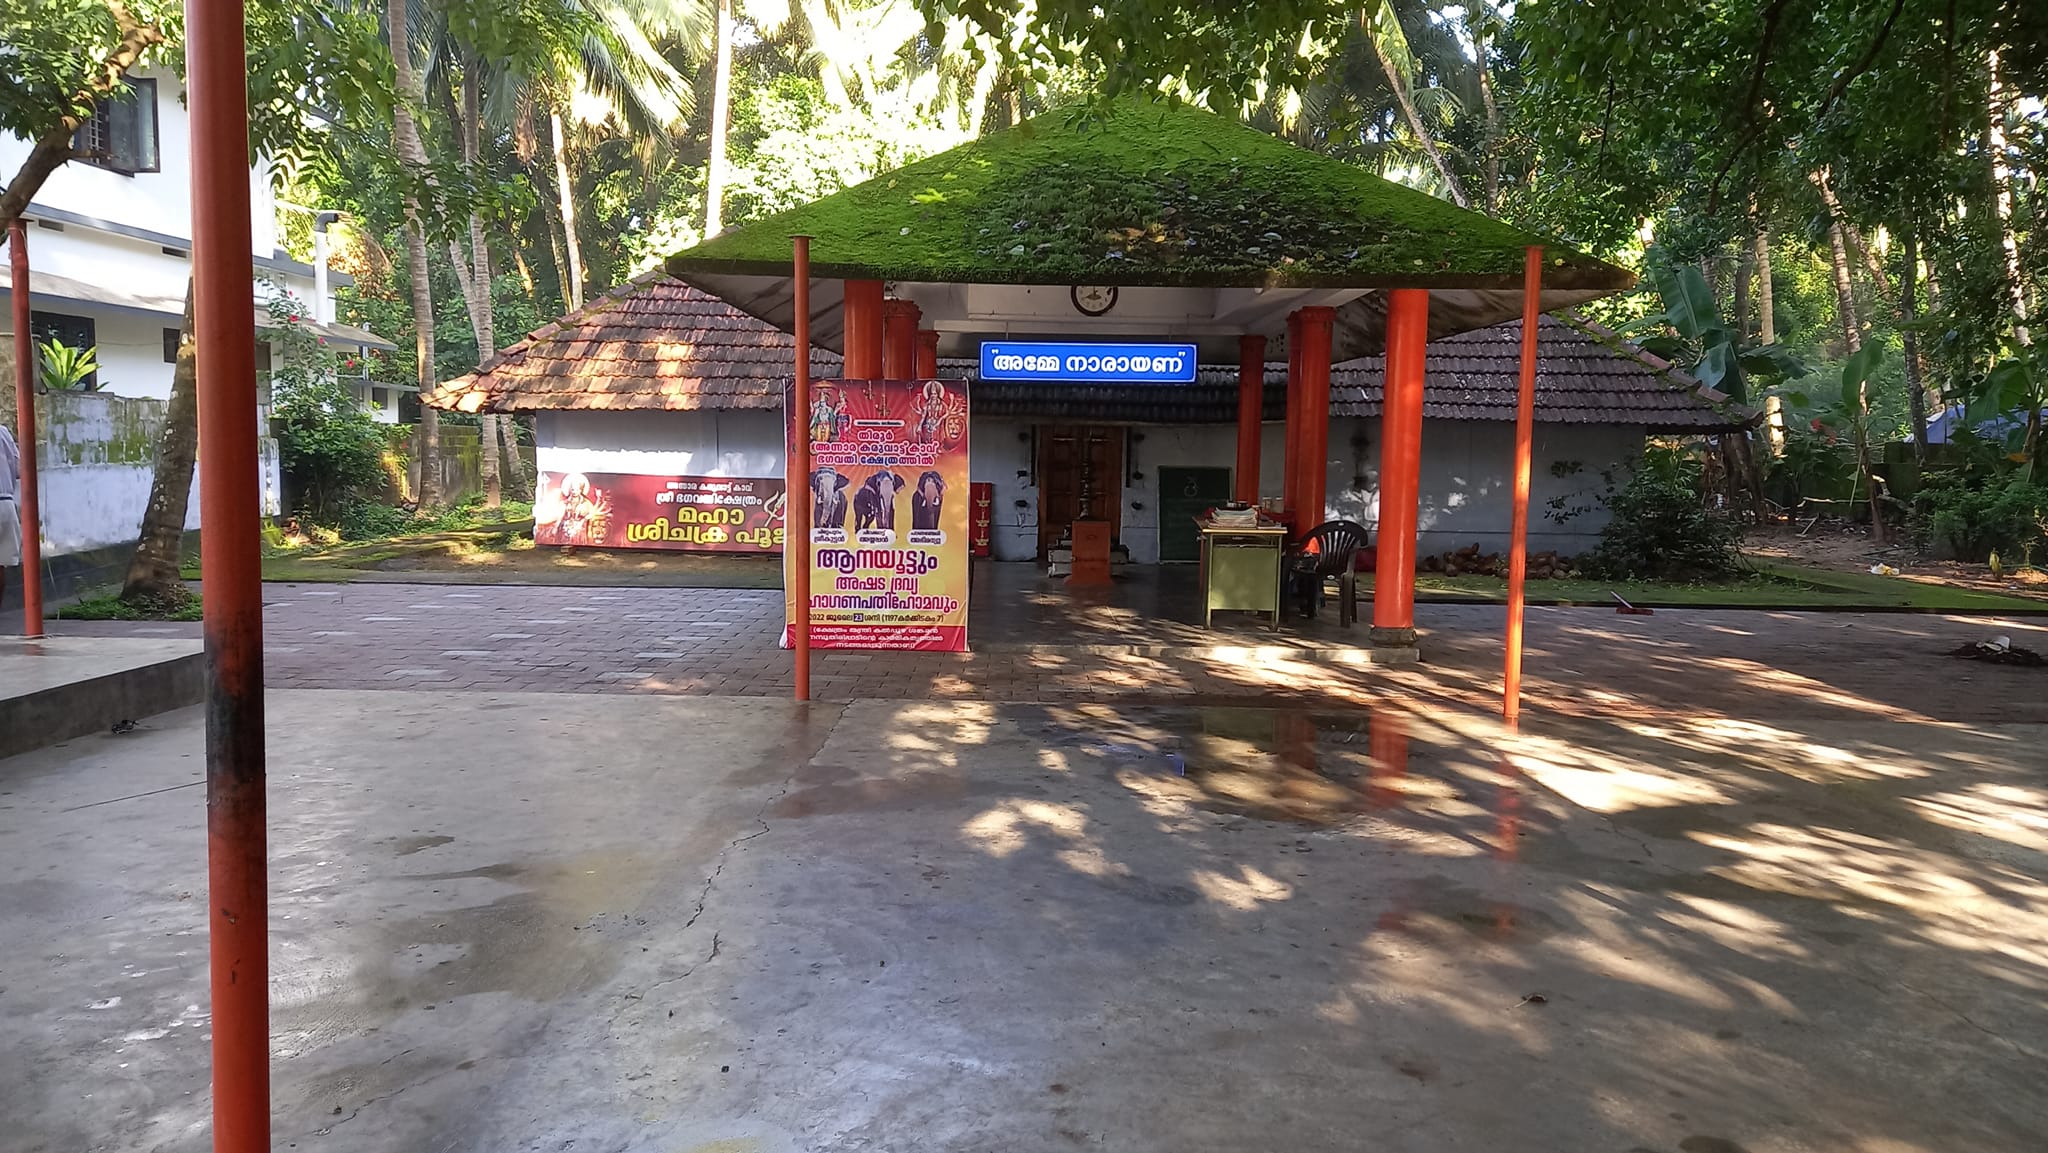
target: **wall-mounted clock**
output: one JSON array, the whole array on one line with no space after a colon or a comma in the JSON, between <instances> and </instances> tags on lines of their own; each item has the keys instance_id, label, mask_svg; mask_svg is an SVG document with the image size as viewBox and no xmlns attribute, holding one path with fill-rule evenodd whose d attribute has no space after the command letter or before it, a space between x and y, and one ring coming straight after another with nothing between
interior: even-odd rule
<instances>
[{"instance_id":1,"label":"wall-mounted clock","mask_svg":"<svg viewBox=\"0 0 2048 1153\"><path fill-rule=\"evenodd\" d=\"M1075 308L1084 315L1092 317L1102 316L1114 308L1118 298L1118 289L1114 286L1075 286L1070 289L1070 298Z\"/></svg>"}]
</instances>

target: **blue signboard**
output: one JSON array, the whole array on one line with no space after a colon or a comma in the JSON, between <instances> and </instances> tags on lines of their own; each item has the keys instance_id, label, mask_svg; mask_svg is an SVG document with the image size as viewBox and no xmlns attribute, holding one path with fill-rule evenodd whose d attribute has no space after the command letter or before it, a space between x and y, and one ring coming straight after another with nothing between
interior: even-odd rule
<instances>
[{"instance_id":1,"label":"blue signboard","mask_svg":"<svg viewBox=\"0 0 2048 1153\"><path fill-rule=\"evenodd\" d=\"M981 379L988 381L1102 381L1126 383L1186 384L1196 381L1197 361L1195 344L1145 343L1060 343L987 341L981 345Z\"/></svg>"}]
</instances>

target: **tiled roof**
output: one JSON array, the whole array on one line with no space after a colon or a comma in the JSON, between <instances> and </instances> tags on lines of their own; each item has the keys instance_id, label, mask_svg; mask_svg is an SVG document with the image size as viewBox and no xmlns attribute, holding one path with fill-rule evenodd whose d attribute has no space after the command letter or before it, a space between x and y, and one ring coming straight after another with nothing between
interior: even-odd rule
<instances>
[{"instance_id":1,"label":"tiled roof","mask_svg":"<svg viewBox=\"0 0 2048 1153\"><path fill-rule=\"evenodd\" d=\"M792 337L693 287L656 272L644 275L503 350L475 373L444 383L422 400L457 411L779 409L795 348ZM1540 327L1537 421L1640 425L1659 431L1714 431L1738 428L1755 415L1596 325L1544 316ZM976 415L1051 420L1174 424L1235 422L1238 378L1235 367L1202 367L1193 386L974 382L970 396ZM1428 352L1424 415L1444 419L1513 421L1519 374L1520 321L1431 341ZM1339 364L1332 372L1332 415L1371 417L1381 412L1383 357ZM1264 405L1267 420L1284 417L1286 365L1268 363ZM813 349L813 375L822 380L840 374L840 357L826 350ZM974 362L946 360L941 374L975 380Z\"/></svg>"},{"instance_id":2,"label":"tiled roof","mask_svg":"<svg viewBox=\"0 0 2048 1153\"><path fill-rule=\"evenodd\" d=\"M445 382L422 397L423 403L458 411L780 409L794 354L794 338L712 296L655 271L637 277L500 351L473 373ZM840 357L824 349L813 349L813 372L821 378L839 375Z\"/></svg>"}]
</instances>

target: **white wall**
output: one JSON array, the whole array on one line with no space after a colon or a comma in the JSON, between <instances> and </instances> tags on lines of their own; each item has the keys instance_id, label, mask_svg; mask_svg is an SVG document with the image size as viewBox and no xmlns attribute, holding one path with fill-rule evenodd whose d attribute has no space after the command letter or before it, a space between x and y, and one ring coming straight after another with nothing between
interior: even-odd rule
<instances>
[{"instance_id":1,"label":"white wall","mask_svg":"<svg viewBox=\"0 0 2048 1153\"><path fill-rule=\"evenodd\" d=\"M1488 552L1504 550L1509 538L1514 426L1508 422L1427 420L1423 421L1418 546L1423 555L1477 543ZM1601 489L1600 472L1634 459L1641 452L1646 433L1639 427L1607 425L1537 424L1532 449L1529 545L1532 551L1558 550L1575 555L1595 544L1608 516L1601 507L1562 525L1550 518L1549 500L1568 495L1574 504L1593 504ZM1356 520L1377 529L1379 419L1341 418L1332 422L1327 486L1329 514ZM1577 473L1559 478L1551 469L1560 462L1578 465ZM1363 434L1363 451L1354 447L1353 438Z\"/></svg>"},{"instance_id":2,"label":"white wall","mask_svg":"<svg viewBox=\"0 0 2048 1153\"><path fill-rule=\"evenodd\" d=\"M996 560L1029 560L1035 557L1038 545L1038 489L1031 483L1032 459L1031 423L970 419L969 468L971 482L993 484L991 555Z\"/></svg>"},{"instance_id":3,"label":"white wall","mask_svg":"<svg viewBox=\"0 0 2048 1153\"><path fill-rule=\"evenodd\" d=\"M190 159L188 118L176 74L167 69L146 69L135 74L156 78L160 172L126 176L87 164L72 162L53 172L33 200L57 209L179 237L190 237ZM15 172L32 148L32 142L14 136L0 136L0 171ZM268 256L271 250L266 244L260 254ZM32 252L37 233L31 231Z\"/></svg>"},{"instance_id":4,"label":"white wall","mask_svg":"<svg viewBox=\"0 0 2048 1153\"><path fill-rule=\"evenodd\" d=\"M543 412L537 416L539 466L542 470L728 476L781 476L783 468L779 412ZM1424 420L1418 547L1425 555L1477 543L1488 552L1504 549L1509 535L1513 425L1504 422ZM1620 425L1537 425L1533 451L1529 547L1577 554L1594 545L1607 514L1599 508L1564 525L1549 518L1551 498L1572 495L1574 504L1592 504L1601 487L1600 473L1635 458L1643 446L1644 430ZM1159 469L1163 466L1235 467L1235 428L1227 425L1137 427L1126 458L1121 541L1136 563L1156 563L1159 555ZM994 485L991 551L998 560L1030 560L1038 548L1038 491L1032 479L1032 422L975 419L970 430L970 479ZM1337 418L1330 426L1326 514L1378 527L1379 419ZM1261 457L1261 494L1281 493L1283 426L1276 422L1264 426ZM1578 466L1572 476L1553 476L1552 466L1560 462Z\"/></svg>"},{"instance_id":5,"label":"white wall","mask_svg":"<svg viewBox=\"0 0 2048 1153\"><path fill-rule=\"evenodd\" d=\"M46 555L64 555L135 541L152 482L154 447L165 409L161 402L95 393L45 394L39 398L38 458L39 500ZM275 440L259 441L261 503L265 516L278 514L280 473ZM186 518L187 529L199 527L200 506L198 481L195 475Z\"/></svg>"},{"instance_id":6,"label":"white wall","mask_svg":"<svg viewBox=\"0 0 2048 1153\"><path fill-rule=\"evenodd\" d=\"M32 270L114 289L161 314L155 317L72 302L37 301L36 310L90 317L97 327L102 388L122 396L167 398L172 368L162 360L160 329L179 326L191 264L188 256L165 253L163 244L67 222L58 230L33 224L26 231ZM189 120L174 71L143 70L136 74L157 79L159 172L127 176L75 160L54 171L33 198L33 205L162 234L188 250L191 234ZM276 203L265 162L251 168L251 255L268 259L277 253ZM263 274L306 302L310 311L315 305L312 276L266 269ZM32 148L30 140L0 134L0 172L15 172ZM271 294L261 286L252 286L252 306Z\"/></svg>"},{"instance_id":7,"label":"white wall","mask_svg":"<svg viewBox=\"0 0 2048 1153\"><path fill-rule=\"evenodd\" d=\"M741 410L668 412L652 411L558 411L536 413L536 441L538 468L543 471L739 477L780 477L785 472L780 409L769 411Z\"/></svg>"}]
</instances>

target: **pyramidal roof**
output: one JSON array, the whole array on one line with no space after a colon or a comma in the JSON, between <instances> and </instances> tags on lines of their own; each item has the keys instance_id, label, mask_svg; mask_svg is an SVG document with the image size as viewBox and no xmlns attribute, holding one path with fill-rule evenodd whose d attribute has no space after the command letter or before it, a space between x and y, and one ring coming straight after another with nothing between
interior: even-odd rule
<instances>
[{"instance_id":1,"label":"pyramidal roof","mask_svg":"<svg viewBox=\"0 0 2048 1153\"><path fill-rule=\"evenodd\" d=\"M802 206L727 231L669 259L668 271L711 288L710 276L787 276L793 235L812 236L812 274L818 278L979 284L1372 289L1395 288L1519 290L1526 245L1546 245L1545 289L1569 291L1580 299L1630 287L1634 276L1620 268L1198 108L1135 97L1084 110L1055 110Z\"/></svg>"}]
</instances>

